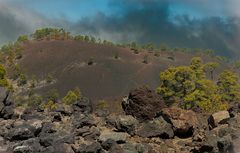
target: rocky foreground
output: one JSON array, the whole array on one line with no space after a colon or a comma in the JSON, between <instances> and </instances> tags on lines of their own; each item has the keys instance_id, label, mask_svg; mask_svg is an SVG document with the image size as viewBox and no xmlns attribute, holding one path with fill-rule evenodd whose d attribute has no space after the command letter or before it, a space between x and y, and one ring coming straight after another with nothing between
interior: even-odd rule
<instances>
[{"instance_id":1,"label":"rocky foreground","mask_svg":"<svg viewBox=\"0 0 240 153\"><path fill-rule=\"evenodd\" d=\"M83 98L78 102L71 106L59 104L57 108L53 110L45 110L38 108L24 109L26 108L16 108L6 94L1 89L0 118L0 153L96 153L181 153L189 152L198 153L210 152L217 153L227 153L240 152L239 148L240 122L239 107L234 107L227 111L222 111L211 115L196 113L190 110L184 110L174 107L169 108L165 106L162 99L154 92L146 88L141 88L131 92L128 97L124 99L123 106L126 115L118 115L110 114L105 110L99 110L93 113L90 101L86 98Z\"/></svg>"}]
</instances>

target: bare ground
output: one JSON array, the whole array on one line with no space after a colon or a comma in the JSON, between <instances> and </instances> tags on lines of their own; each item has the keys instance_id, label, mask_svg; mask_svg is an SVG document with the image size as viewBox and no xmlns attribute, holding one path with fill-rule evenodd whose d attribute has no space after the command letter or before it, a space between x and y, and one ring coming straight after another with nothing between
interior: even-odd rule
<instances>
[{"instance_id":1,"label":"bare ground","mask_svg":"<svg viewBox=\"0 0 240 153\"><path fill-rule=\"evenodd\" d=\"M57 89L61 95L64 95L67 91L76 87L79 87L84 94L94 100L107 99L117 99L127 94L129 90L142 85L147 85L155 89L159 83L159 73L170 66L188 65L191 59L194 55L189 53L179 52L174 53L166 52L162 52L159 57L154 56L154 53L150 53L146 51L143 51L139 54L135 54L130 49L89 43L69 40L70 41L35 41L28 43L24 46L25 50L22 58L19 63L29 77L34 75L40 79L44 79L49 73L53 74L56 83L36 90L42 94L50 89ZM204 55L199 55L206 61L216 60ZM149 64L143 64L144 55L148 55ZM94 65L88 65L87 63L91 57L94 61ZM221 69L226 68L225 63L216 71L221 71ZM119 59L113 59L116 53L119 55ZM174 60L169 59L170 55Z\"/></svg>"}]
</instances>

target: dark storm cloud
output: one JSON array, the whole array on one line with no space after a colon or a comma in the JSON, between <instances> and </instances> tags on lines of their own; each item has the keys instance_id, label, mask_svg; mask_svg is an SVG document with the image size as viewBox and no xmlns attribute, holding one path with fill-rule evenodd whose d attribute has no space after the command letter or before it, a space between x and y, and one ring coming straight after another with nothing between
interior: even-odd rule
<instances>
[{"instance_id":1,"label":"dark storm cloud","mask_svg":"<svg viewBox=\"0 0 240 153\"><path fill-rule=\"evenodd\" d=\"M170 9L171 4L166 1L161 1L161 2L154 0L146 1L142 0L141 2L134 0L129 1L113 2L109 6L119 9L119 11L110 15L106 15L101 13L92 18L84 18L72 27L78 32L84 32L90 34L97 35L113 40L122 42L133 41L144 43L152 42L158 45L163 42L175 47L208 48L216 49L220 54L229 55L236 54L238 48L240 49L234 41L235 39L239 37L237 31L239 27L239 20L237 17L233 18L209 17L198 19L192 19L187 15L172 16Z\"/></svg>"}]
</instances>

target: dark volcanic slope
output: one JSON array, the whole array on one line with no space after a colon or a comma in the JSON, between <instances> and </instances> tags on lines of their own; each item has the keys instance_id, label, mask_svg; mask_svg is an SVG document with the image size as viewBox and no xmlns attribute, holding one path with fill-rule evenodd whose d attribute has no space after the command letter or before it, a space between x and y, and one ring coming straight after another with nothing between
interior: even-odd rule
<instances>
[{"instance_id":1,"label":"dark volcanic slope","mask_svg":"<svg viewBox=\"0 0 240 153\"><path fill-rule=\"evenodd\" d=\"M182 52L174 53L175 61L167 58L171 55L168 53L161 53L160 57L155 57L153 53L142 52L136 56L130 49L107 46L77 41L40 41L38 42L31 42L25 45L25 51L23 57L19 62L24 69L28 76L35 75L41 79L46 78L47 73L52 73L57 82L54 84L39 90L41 93L53 88L57 90L63 95L69 90L78 86L85 95L93 99L115 98L124 95L131 89L141 85L148 85L153 88L157 88L159 81L159 72L170 66L177 65L184 65L189 64L190 60L194 55ZM148 56L149 64L143 64L143 57L147 54ZM93 58L95 64L91 66L87 65L89 58ZM120 59L114 59L115 52L119 54ZM207 57L203 57L205 61L212 60Z\"/></svg>"}]
</instances>

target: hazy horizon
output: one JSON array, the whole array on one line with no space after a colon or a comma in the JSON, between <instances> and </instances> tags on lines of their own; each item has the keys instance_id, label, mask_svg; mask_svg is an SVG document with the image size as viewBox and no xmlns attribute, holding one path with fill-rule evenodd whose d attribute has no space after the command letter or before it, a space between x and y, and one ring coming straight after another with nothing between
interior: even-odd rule
<instances>
[{"instance_id":1,"label":"hazy horizon","mask_svg":"<svg viewBox=\"0 0 240 153\"><path fill-rule=\"evenodd\" d=\"M240 37L239 33L240 29L240 12L237 7L240 2L236 0L224 0L220 2L216 0L211 1L203 0L184 0L180 1L174 0L119 0L120 1L106 0L101 1L95 0L43 0L39 1L23 0L0 0L0 45L10 41L14 41L19 35L32 33L35 29L45 27L60 27L69 31L73 34L86 34L91 35L116 42L128 42L135 41L141 43L153 43L157 45L162 43L166 43L173 47L182 47L210 49L216 50L218 54L227 56L238 57L240 48L238 41Z\"/></svg>"}]
</instances>

